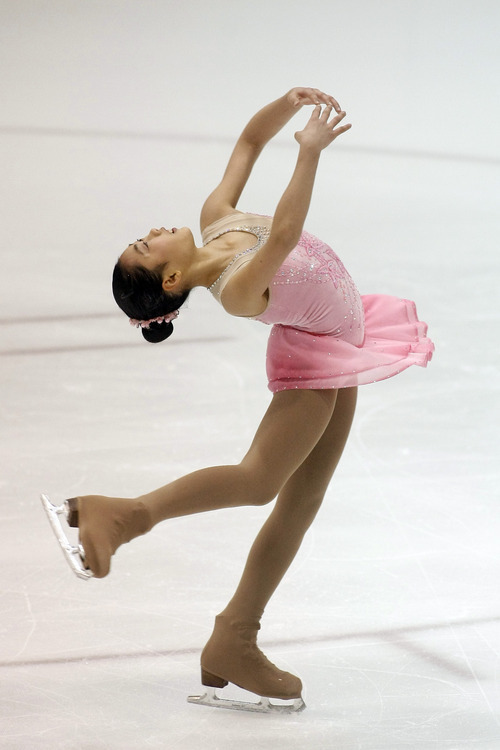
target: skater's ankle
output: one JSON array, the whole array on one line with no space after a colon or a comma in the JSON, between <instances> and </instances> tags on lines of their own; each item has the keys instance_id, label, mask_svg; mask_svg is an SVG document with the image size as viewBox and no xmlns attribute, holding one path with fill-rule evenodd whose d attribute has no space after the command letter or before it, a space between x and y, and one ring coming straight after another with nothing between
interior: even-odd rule
<instances>
[{"instance_id":1,"label":"skater's ankle","mask_svg":"<svg viewBox=\"0 0 500 750\"><path fill-rule=\"evenodd\" d=\"M137 521L141 528L140 534L144 534L148 532L153 528L154 524L149 507L140 496L134 499L134 513L137 517Z\"/></svg>"},{"instance_id":2,"label":"skater's ankle","mask_svg":"<svg viewBox=\"0 0 500 750\"><path fill-rule=\"evenodd\" d=\"M251 610L244 608L237 608L228 606L224 610L220 612L218 616L229 620L240 622L254 622L259 623L263 615L263 610Z\"/></svg>"},{"instance_id":3,"label":"skater's ankle","mask_svg":"<svg viewBox=\"0 0 500 750\"><path fill-rule=\"evenodd\" d=\"M131 498L126 498L114 496L94 495L80 496L76 499L94 510L94 512L101 509L104 513L107 511L117 518L123 517L127 531L126 536L130 536L129 541L133 538L144 534L151 530L153 524L148 506L141 497Z\"/></svg>"}]
</instances>

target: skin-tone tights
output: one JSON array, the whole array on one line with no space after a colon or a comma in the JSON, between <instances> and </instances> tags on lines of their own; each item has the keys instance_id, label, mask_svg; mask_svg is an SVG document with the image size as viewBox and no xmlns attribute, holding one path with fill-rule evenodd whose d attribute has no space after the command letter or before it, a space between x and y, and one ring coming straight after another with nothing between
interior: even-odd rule
<instances>
[{"instance_id":1,"label":"skin-tone tights","mask_svg":"<svg viewBox=\"0 0 500 750\"><path fill-rule=\"evenodd\" d=\"M266 504L278 495L275 507L259 533L250 551L242 577L235 593L223 613L241 618L261 617L265 607L295 556L307 531L321 504L330 480L342 454L350 429L356 404L357 388L338 390L297 390L280 392L274 395L247 454L239 465L214 467L194 472L139 498L147 506L153 525L167 519L221 508Z\"/></svg>"}]
</instances>

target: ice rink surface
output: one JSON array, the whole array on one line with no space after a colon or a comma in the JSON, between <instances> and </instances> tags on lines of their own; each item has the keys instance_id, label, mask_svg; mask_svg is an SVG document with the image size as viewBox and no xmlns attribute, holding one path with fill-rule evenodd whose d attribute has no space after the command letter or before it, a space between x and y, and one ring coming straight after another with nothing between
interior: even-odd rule
<instances>
[{"instance_id":1,"label":"ice rink surface","mask_svg":"<svg viewBox=\"0 0 500 750\"><path fill-rule=\"evenodd\" d=\"M0 124L3 175L1 191L0 401L0 744L1 750L178 748L184 750L500 750L500 604L498 247L500 154L492 134L498 113L488 101L480 68L495 63L497 3L401 2L344 4L312 2L305 25L299 3L217 3L103 2L2 2L2 63L8 88ZM197 227L198 207L220 177L234 139L255 110L299 82L327 88L355 113L353 130L324 154L306 227L335 247L364 293L381 292L414 299L437 349L427 371L415 368L385 382L362 388L351 438L322 509L290 571L266 611L259 643L273 662L302 676L307 711L293 716L259 716L192 706L185 697L199 691L199 656L214 620L234 590L250 545L270 507L229 510L167 522L117 552L110 577L83 583L71 574L53 538L37 497L44 490L56 501L87 493L134 496L205 465L237 462L245 452L269 400L264 367L267 327L226 316L204 290L195 290L168 343L148 346L115 306L110 293L110 270L122 247L155 225ZM294 124L265 151L239 207L271 214L294 166Z\"/></svg>"}]
</instances>

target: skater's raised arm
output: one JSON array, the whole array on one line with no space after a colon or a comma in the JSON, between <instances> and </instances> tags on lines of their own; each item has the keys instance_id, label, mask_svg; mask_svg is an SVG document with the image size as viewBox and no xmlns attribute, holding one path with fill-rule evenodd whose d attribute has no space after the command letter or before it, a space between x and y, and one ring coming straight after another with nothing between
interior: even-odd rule
<instances>
[{"instance_id":1,"label":"skater's raised arm","mask_svg":"<svg viewBox=\"0 0 500 750\"><path fill-rule=\"evenodd\" d=\"M339 113L341 108L333 97L317 89L296 87L280 98L264 107L252 118L244 129L235 146L225 171L222 181L207 199L202 209L200 221L202 230L212 222L232 212L236 206L257 159L264 147L304 105L314 105L319 104L330 105Z\"/></svg>"},{"instance_id":2,"label":"skater's raised arm","mask_svg":"<svg viewBox=\"0 0 500 750\"><path fill-rule=\"evenodd\" d=\"M295 169L289 184L277 206L269 239L256 255L232 277L225 287L221 301L225 309L233 315L246 316L258 315L266 308L268 297L268 289L273 277L287 256L298 243L309 207L321 151L329 145L341 134L347 131L352 125L339 125L345 116L345 112L341 111L335 116L331 118L333 105L329 104L323 110L321 105L317 105L304 129L294 135L300 146Z\"/></svg>"}]
</instances>

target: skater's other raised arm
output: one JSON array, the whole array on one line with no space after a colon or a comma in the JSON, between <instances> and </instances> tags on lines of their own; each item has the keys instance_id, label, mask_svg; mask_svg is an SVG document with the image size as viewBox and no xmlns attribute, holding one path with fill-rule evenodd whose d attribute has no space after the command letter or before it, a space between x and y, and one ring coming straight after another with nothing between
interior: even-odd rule
<instances>
[{"instance_id":1,"label":"skater's other raised arm","mask_svg":"<svg viewBox=\"0 0 500 750\"><path fill-rule=\"evenodd\" d=\"M202 230L211 223L234 211L256 161L264 147L304 105L313 104L331 105L339 113L341 108L333 97L322 92L318 89L296 87L280 98L264 107L252 118L244 129L235 146L221 182L206 200L201 212L200 223Z\"/></svg>"},{"instance_id":2,"label":"skater's other raised arm","mask_svg":"<svg viewBox=\"0 0 500 750\"><path fill-rule=\"evenodd\" d=\"M321 105L317 105L304 129L294 135L300 146L296 166L290 182L276 208L270 237L255 256L230 279L225 288L221 300L224 307L230 314L242 316L251 316L260 314L266 308L268 297L268 289L275 274L287 256L298 243L308 211L321 151L329 145L340 135L350 128L350 124L340 125L346 114L342 111L332 118L332 104L322 109Z\"/></svg>"}]
</instances>

